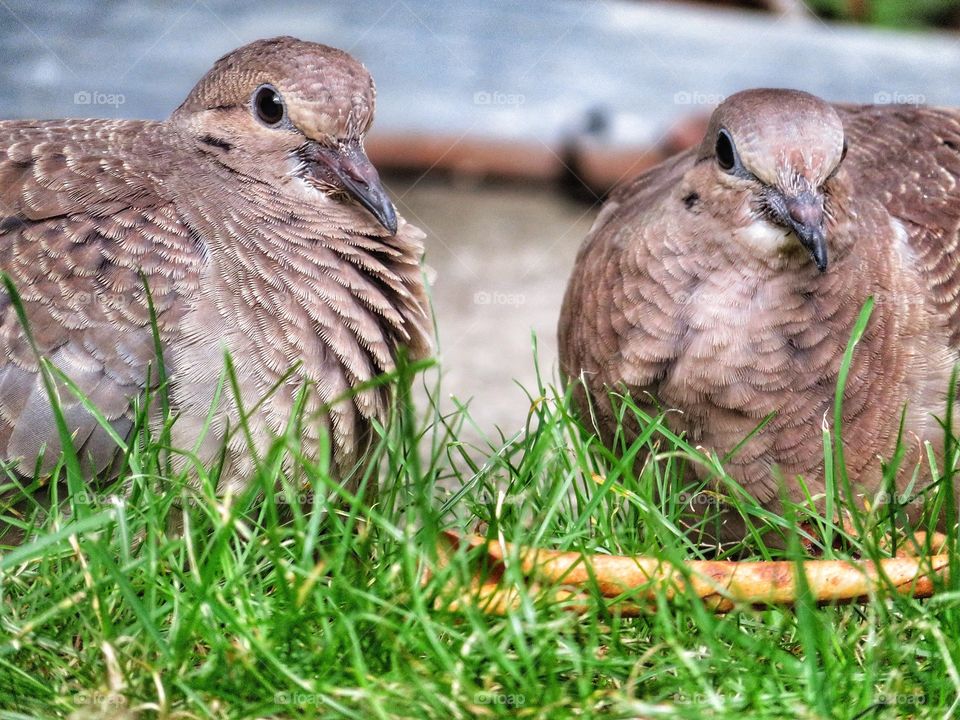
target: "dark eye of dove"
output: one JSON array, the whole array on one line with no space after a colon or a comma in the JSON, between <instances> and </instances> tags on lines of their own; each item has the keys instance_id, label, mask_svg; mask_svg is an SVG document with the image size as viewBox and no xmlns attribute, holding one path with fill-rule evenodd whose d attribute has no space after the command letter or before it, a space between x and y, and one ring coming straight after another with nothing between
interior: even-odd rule
<instances>
[{"instance_id":1,"label":"dark eye of dove","mask_svg":"<svg viewBox=\"0 0 960 720\"><path fill-rule=\"evenodd\" d=\"M253 94L252 103L257 118L265 125L269 127L275 127L281 124L286 116L286 108L281 94L272 85L266 84L258 88Z\"/></svg>"},{"instance_id":2,"label":"dark eye of dove","mask_svg":"<svg viewBox=\"0 0 960 720\"><path fill-rule=\"evenodd\" d=\"M739 163L734 143L732 138L726 129L720 129L717 136L715 151L718 164L724 171L731 172L735 170Z\"/></svg>"}]
</instances>

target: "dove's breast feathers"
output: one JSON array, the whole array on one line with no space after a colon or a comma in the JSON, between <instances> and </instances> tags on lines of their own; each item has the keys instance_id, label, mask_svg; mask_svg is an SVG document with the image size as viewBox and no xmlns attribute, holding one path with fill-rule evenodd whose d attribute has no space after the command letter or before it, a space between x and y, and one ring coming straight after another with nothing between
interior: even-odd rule
<instances>
[{"instance_id":1,"label":"dove's breast feathers","mask_svg":"<svg viewBox=\"0 0 960 720\"><path fill-rule=\"evenodd\" d=\"M567 377L583 379L587 390L575 389L582 403L589 396L602 431L610 435L618 422L606 396L610 389L628 392L649 410L672 409L667 421L695 442L722 455L737 446L769 414L775 417L729 461L731 470L760 500L777 503L777 467L782 478L804 475L812 493L822 486L822 427L832 422L833 396L843 355L860 310L870 296L877 304L854 358L844 397L844 436L851 475L866 488L876 489L880 476L879 456L889 457L896 443L901 411L906 407L905 439L916 462L918 442L928 441L942 449L942 431L933 416L942 416L960 338L960 270L956 252L960 225L960 116L956 112L909 108L840 108L848 150L837 177L827 181L826 232L832 255L830 267L822 274L799 246L777 254L766 249L790 231L757 217L750 203L729 205L725 214L710 214L708 186L695 198L686 183L712 159L687 152L616 191L581 250L566 295L560 321L561 366ZM801 500L801 487L788 481L790 495Z\"/></svg>"}]
</instances>

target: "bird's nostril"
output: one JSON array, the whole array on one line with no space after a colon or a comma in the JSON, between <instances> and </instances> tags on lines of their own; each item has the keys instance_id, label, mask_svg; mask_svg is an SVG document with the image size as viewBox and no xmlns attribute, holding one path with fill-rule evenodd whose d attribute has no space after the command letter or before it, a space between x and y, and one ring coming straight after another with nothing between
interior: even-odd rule
<instances>
[{"instance_id":1,"label":"bird's nostril","mask_svg":"<svg viewBox=\"0 0 960 720\"><path fill-rule=\"evenodd\" d=\"M798 224L805 226L814 226L819 225L823 215L822 210L818 203L807 201L793 201L787 203L787 209L791 219Z\"/></svg>"}]
</instances>

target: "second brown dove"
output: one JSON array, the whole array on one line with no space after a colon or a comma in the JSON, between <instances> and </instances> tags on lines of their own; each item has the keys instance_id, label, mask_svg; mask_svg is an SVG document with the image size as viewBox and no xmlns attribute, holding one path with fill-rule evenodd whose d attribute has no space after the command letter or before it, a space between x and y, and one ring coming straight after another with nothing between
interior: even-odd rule
<instances>
[{"instance_id":1,"label":"second brown dove","mask_svg":"<svg viewBox=\"0 0 960 720\"><path fill-rule=\"evenodd\" d=\"M328 429L336 468L343 473L364 455L374 422L387 419L391 388L370 386L349 396L358 386L394 369L402 347L416 360L430 353L430 321L421 273L422 233L398 216L363 148L363 138L374 117L375 86L364 66L342 51L289 37L254 42L221 58L167 121L83 120L0 122L0 269L9 275L22 297L37 350L76 383L122 437L131 429L132 405L158 373L144 279L152 295L169 384L174 446L211 462L228 443L221 488L246 483L253 466L229 384L214 402L227 352L232 358L255 449L262 453L289 422L298 393L306 389L302 436L304 453L314 455ZM0 457L31 478L42 451L41 474L58 461L60 442L38 363L9 296L0 291ZM109 467L117 446L70 390L60 387L61 404L76 446L90 475ZM213 425L202 433L209 413Z\"/></svg>"},{"instance_id":2,"label":"second brown dove","mask_svg":"<svg viewBox=\"0 0 960 720\"><path fill-rule=\"evenodd\" d=\"M780 509L783 494L796 502L806 497L799 476L814 496L824 491L824 426L832 425L834 400L842 358L863 305L873 296L876 304L852 362L843 397L843 438L848 471L857 491L871 496L881 489L882 463L894 454L903 413L903 443L908 448L898 480L901 491L920 465L919 486L929 481L924 444L942 461L948 386L960 345L960 111L908 106L835 106L809 94L786 90L752 90L731 96L714 111L703 143L627 183L605 205L578 256L562 309L559 328L561 366L584 410L589 406L603 435L611 439L618 423L608 392L627 393L647 411L667 410L667 423L694 443L722 456L735 449L768 415L773 418L728 461L728 472L767 508ZM694 473L705 478L712 471L696 466Z\"/></svg>"}]
</instances>

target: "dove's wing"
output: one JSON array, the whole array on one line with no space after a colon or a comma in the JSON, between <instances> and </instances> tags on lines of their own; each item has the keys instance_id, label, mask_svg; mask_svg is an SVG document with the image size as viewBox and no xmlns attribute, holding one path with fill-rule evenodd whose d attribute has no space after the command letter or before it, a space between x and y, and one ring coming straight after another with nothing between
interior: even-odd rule
<instances>
[{"instance_id":1,"label":"dove's wing","mask_svg":"<svg viewBox=\"0 0 960 720\"><path fill-rule=\"evenodd\" d=\"M650 283L647 274L649 252L656 252L657 243L636 242L637 236L650 225L649 213L661 205L664 197L675 189L679 179L693 162L693 151L676 156L621 187L606 204L578 255L562 308L559 325L559 341L562 369L567 377L576 377L583 371L585 381L598 399L605 396L603 385L624 386L639 400L662 379L677 351L683 331L677 312L677 298L668 296L669 281ZM598 411L610 411L606 406Z\"/></svg>"},{"instance_id":2,"label":"dove's wing","mask_svg":"<svg viewBox=\"0 0 960 720\"><path fill-rule=\"evenodd\" d=\"M161 124L102 121L62 121L45 123L0 122L0 270L10 276L24 302L29 327L38 350L77 384L122 436L128 431L130 401L142 392L155 356L152 328L141 273L147 277L163 333L175 326L180 309L179 292L195 280L199 249L186 224L157 191L157 184L147 171L133 172L122 157L139 157L147 167L166 165L170 158L146 157L134 147L118 148L118 143L137 144L164 130ZM19 461L19 470L32 477L37 457L46 448L43 467L49 470L59 457L60 444L50 404L39 374L39 365L8 294L0 288L0 459ZM117 451L114 443L68 388L58 388L62 407L81 457L92 471L107 467Z\"/></svg>"},{"instance_id":3,"label":"dove's wing","mask_svg":"<svg viewBox=\"0 0 960 720\"><path fill-rule=\"evenodd\" d=\"M907 106L840 107L849 149L845 164L856 181L856 190L879 204L903 227L915 256L909 260L926 282L930 298L943 315L951 333L951 346L960 348L960 193L960 111Z\"/></svg>"}]
</instances>

